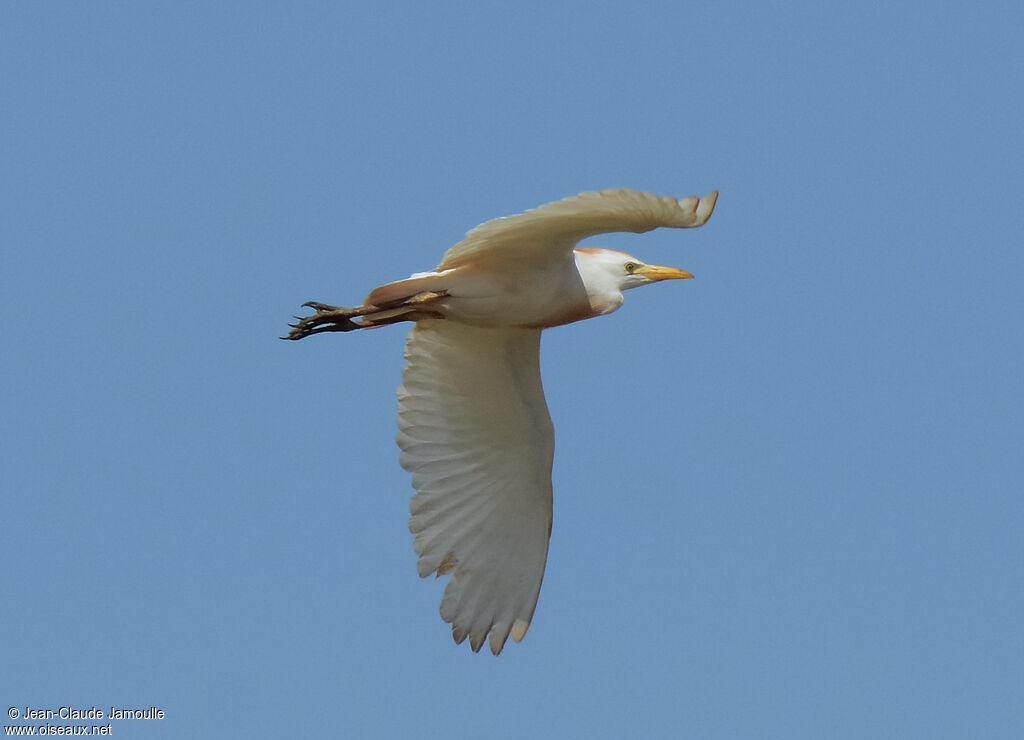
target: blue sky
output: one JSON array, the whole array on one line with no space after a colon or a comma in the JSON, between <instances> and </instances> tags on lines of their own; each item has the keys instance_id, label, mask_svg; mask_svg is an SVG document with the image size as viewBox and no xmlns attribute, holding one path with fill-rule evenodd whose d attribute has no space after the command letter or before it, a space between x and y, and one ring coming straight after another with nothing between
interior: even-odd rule
<instances>
[{"instance_id":1,"label":"blue sky","mask_svg":"<svg viewBox=\"0 0 1024 740\"><path fill-rule=\"evenodd\" d=\"M161 707L166 719L112 722L118 737L370 737L1019 738L1024 732L1024 365L1022 257L1024 13L1019 3L740 4L642 3L112 3L5 3L0 48L0 298L6 329L0 361L0 486L5 524L0 549L6 579L0 695L5 707ZM444 582L418 579L407 521L410 486L393 441L404 328L287 342L276 339L304 300L356 304L374 285L431 267L472 225L582 191L623 186L678 196L721 190L717 211L705 228L594 240L694 272L696 279L632 292L616 315L549 331L542 345L544 381L556 430L554 530L540 603L527 638L497 658L454 645L436 610Z\"/></svg>"}]
</instances>

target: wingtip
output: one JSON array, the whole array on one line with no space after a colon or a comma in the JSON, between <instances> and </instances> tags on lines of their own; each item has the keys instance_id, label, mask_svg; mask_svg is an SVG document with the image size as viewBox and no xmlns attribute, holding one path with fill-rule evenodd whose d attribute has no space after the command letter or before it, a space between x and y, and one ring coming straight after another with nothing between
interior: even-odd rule
<instances>
[{"instance_id":1,"label":"wingtip","mask_svg":"<svg viewBox=\"0 0 1024 740\"><path fill-rule=\"evenodd\" d=\"M527 632L530 622L522 619L517 619L513 624L511 631L511 636L515 642L521 642Z\"/></svg>"},{"instance_id":2,"label":"wingtip","mask_svg":"<svg viewBox=\"0 0 1024 740\"><path fill-rule=\"evenodd\" d=\"M696 209L697 225L703 225L711 216L715 207L717 200L719 194L717 190L713 190L699 200Z\"/></svg>"}]
</instances>

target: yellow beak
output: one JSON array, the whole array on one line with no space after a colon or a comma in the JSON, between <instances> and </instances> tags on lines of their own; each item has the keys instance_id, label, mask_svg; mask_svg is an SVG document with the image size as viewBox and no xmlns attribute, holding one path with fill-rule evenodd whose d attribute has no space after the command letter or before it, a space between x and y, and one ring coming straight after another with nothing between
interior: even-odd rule
<instances>
[{"instance_id":1,"label":"yellow beak","mask_svg":"<svg viewBox=\"0 0 1024 740\"><path fill-rule=\"evenodd\" d=\"M672 279L682 279L693 278L692 274L686 271L672 267L645 264L637 267L634 274L642 275L653 282Z\"/></svg>"}]
</instances>

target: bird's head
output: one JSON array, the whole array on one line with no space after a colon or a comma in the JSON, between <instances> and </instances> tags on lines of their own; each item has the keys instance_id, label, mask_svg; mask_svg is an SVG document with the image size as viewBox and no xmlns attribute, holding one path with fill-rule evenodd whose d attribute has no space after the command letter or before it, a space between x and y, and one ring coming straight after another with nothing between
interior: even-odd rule
<instances>
[{"instance_id":1,"label":"bird's head","mask_svg":"<svg viewBox=\"0 0 1024 740\"><path fill-rule=\"evenodd\" d=\"M593 248L576 248L575 253L575 262L586 289L591 309L597 314L607 314L617 309L622 303L624 290L664 280L692 278L692 274L678 268L647 264L633 256L617 250Z\"/></svg>"},{"instance_id":2,"label":"bird's head","mask_svg":"<svg viewBox=\"0 0 1024 740\"><path fill-rule=\"evenodd\" d=\"M692 274L679 268L647 264L633 256L617 250L590 248L577 248L577 266L588 288L623 291L632 288L664 280L693 278Z\"/></svg>"}]
</instances>

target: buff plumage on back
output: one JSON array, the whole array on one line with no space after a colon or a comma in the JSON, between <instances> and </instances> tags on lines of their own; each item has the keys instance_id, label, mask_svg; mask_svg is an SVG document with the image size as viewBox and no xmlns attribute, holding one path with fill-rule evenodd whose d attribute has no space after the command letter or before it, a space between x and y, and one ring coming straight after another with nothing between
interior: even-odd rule
<instances>
[{"instance_id":1,"label":"buff plumage on back","mask_svg":"<svg viewBox=\"0 0 1024 740\"><path fill-rule=\"evenodd\" d=\"M691 196L681 199L651 194L629 189L614 189L595 192L586 192L515 215L491 220L469 231L464 239L449 249L437 269L447 269L480 259L521 259L534 251L538 256L551 251L570 250L582 239L602 233L623 232L643 233L659 227L690 228L702 226L712 214L718 194L716 190L701 198Z\"/></svg>"},{"instance_id":2,"label":"buff plumage on back","mask_svg":"<svg viewBox=\"0 0 1024 740\"><path fill-rule=\"evenodd\" d=\"M551 469L554 445L553 429L543 394L539 366L540 329L478 329L449 321L420 321L407 338L403 384L399 390L399 428L400 464L414 475L410 523L420 576L451 574L440 605L441 618L450 623L457 643L469 638L472 649L478 651L488 637L491 651L498 655L510 633L516 641L522 639L534 613L546 563L552 511Z\"/></svg>"}]
</instances>

